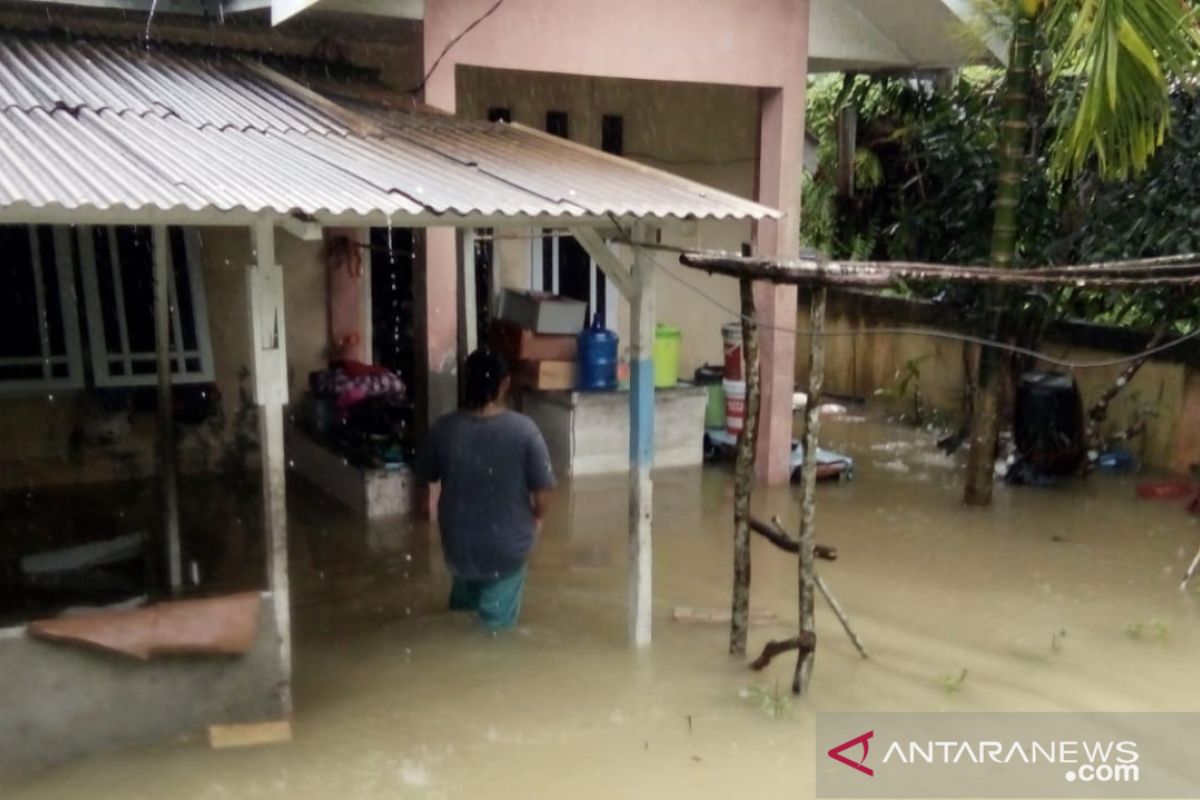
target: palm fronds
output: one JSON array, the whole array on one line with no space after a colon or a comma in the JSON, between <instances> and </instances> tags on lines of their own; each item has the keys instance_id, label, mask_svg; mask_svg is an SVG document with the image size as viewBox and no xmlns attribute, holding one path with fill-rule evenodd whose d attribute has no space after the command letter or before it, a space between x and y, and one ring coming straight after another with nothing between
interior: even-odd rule
<instances>
[{"instance_id":1,"label":"palm fronds","mask_svg":"<svg viewBox=\"0 0 1200 800\"><path fill-rule=\"evenodd\" d=\"M1054 115L1062 122L1054 145L1052 169L1059 179L1079 172L1093 159L1102 178L1122 180L1145 169L1151 156L1162 145L1170 122L1170 81L1195 74L1200 63L1200 31L1190 7L1181 0L1057 0L1048 4L1042 28L1053 66L1050 80L1068 83L1072 91L1064 92Z\"/></svg>"}]
</instances>

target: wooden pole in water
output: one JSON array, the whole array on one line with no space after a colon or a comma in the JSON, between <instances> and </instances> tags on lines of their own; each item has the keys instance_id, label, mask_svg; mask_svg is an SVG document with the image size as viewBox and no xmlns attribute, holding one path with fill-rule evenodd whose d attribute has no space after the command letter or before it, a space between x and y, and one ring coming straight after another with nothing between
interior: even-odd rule
<instances>
[{"instance_id":1,"label":"wooden pole in water","mask_svg":"<svg viewBox=\"0 0 1200 800\"><path fill-rule=\"evenodd\" d=\"M852 643L864 659L870 658L866 647L851 625L848 617L822 577L814 572L814 583L833 611Z\"/></svg>"},{"instance_id":2,"label":"wooden pole in water","mask_svg":"<svg viewBox=\"0 0 1200 800\"><path fill-rule=\"evenodd\" d=\"M152 235L153 255L155 345L157 380L157 407L162 514L167 550L169 586L172 596L178 596L182 591L182 560L177 477L177 460L172 403L172 369L170 353L170 298L169 294L171 259L169 232L166 226L154 226Z\"/></svg>"},{"instance_id":3,"label":"wooden pole in water","mask_svg":"<svg viewBox=\"0 0 1200 800\"><path fill-rule=\"evenodd\" d=\"M814 663L816 640L814 607L815 569L815 497L821 397L823 384L825 356L824 328L826 307L827 289L820 287L813 289L810 302L810 326L811 333L808 390L803 443L805 449L800 494L801 513L799 535L799 571L798 592L801 640L811 642L813 647L800 649L793 681L793 693L802 694L807 691Z\"/></svg>"},{"instance_id":4,"label":"wooden pole in water","mask_svg":"<svg viewBox=\"0 0 1200 800\"><path fill-rule=\"evenodd\" d=\"M734 494L734 566L730 642L730 654L744 656L746 652L749 623L749 607L751 579L750 531L750 503L752 491L757 428L760 408L760 383L758 333L752 281L744 277L740 281L744 376L747 385L744 424L738 440Z\"/></svg>"},{"instance_id":5,"label":"wooden pole in water","mask_svg":"<svg viewBox=\"0 0 1200 800\"><path fill-rule=\"evenodd\" d=\"M1199 550L1185 574L1180 586L1181 591L1186 591L1187 588L1190 582L1200 569L1200 552Z\"/></svg>"}]
</instances>

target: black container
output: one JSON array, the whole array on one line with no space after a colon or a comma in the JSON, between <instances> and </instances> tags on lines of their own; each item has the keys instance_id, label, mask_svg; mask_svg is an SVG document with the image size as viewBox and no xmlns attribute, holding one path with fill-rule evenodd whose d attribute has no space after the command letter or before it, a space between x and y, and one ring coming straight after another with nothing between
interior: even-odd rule
<instances>
[{"instance_id":1,"label":"black container","mask_svg":"<svg viewBox=\"0 0 1200 800\"><path fill-rule=\"evenodd\" d=\"M694 372L694 383L697 385L709 385L720 384L724 377L724 370L723 366L717 366L705 364Z\"/></svg>"},{"instance_id":2,"label":"black container","mask_svg":"<svg viewBox=\"0 0 1200 800\"><path fill-rule=\"evenodd\" d=\"M1014 437L1018 455L1030 467L1043 475L1066 475L1077 469L1084 454L1082 402L1078 389L1071 376L1058 373L1028 372L1021 376L1016 401L1014 427Z\"/></svg>"}]
</instances>

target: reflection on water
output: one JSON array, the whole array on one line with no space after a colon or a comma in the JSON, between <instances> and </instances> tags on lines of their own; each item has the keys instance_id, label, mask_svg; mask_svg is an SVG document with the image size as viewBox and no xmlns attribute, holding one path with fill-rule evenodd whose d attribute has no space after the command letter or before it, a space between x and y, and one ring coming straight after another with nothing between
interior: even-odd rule
<instances>
[{"instance_id":1,"label":"reflection on water","mask_svg":"<svg viewBox=\"0 0 1200 800\"><path fill-rule=\"evenodd\" d=\"M19 781L4 791L4 798L268 798L523 797L653 797L812 796L812 711L821 709L1036 710L1200 710L1196 686L1198 595L1178 592L1178 578L1200 541L1200 530L1177 504L1136 500L1131 480L1094 476L1087 484L1050 490L998 490L995 509L971 510L959 506L961 466L939 455L925 435L870 423L826 424L827 444L858 459L858 480L819 488L818 539L841 549L841 561L819 567L870 647L874 660L861 662L827 610L817 607L821 640L811 697L793 703L792 715L776 721L739 695L746 686L789 685L791 662L786 656L760 677L727 656L725 627L670 622L673 605L724 609L729 601L731 523L729 474L716 468L660 476L655 485L655 645L640 655L625 648L625 485L622 479L590 482L565 489L534 558L520 631L496 638L441 610L449 586L436 543L424 523L362 524L323 503L310 492L295 492L291 510L296 621L296 739L290 746L218 753L196 744L101 755ZM775 611L781 622L751 631L751 648L795 629L795 560L755 541L753 607ZM797 518L793 488L758 495L758 512L781 515L793 529Z\"/></svg>"}]
</instances>

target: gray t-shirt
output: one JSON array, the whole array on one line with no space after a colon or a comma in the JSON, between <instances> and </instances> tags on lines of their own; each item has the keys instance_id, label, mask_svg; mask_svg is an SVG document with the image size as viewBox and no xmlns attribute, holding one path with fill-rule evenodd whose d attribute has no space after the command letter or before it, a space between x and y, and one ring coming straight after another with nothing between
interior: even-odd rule
<instances>
[{"instance_id":1,"label":"gray t-shirt","mask_svg":"<svg viewBox=\"0 0 1200 800\"><path fill-rule=\"evenodd\" d=\"M451 573L466 580L488 580L508 575L521 567L532 549L536 532L531 495L536 491L554 488L555 480L546 444L535 424L523 415L508 411L495 416L481 417L462 412L450 413L435 422L427 445L418 460L417 475L422 481L442 483L438 509L444 556Z\"/></svg>"}]
</instances>

